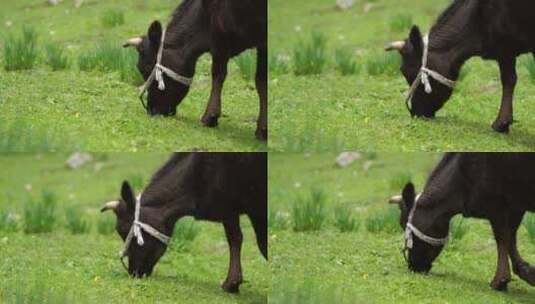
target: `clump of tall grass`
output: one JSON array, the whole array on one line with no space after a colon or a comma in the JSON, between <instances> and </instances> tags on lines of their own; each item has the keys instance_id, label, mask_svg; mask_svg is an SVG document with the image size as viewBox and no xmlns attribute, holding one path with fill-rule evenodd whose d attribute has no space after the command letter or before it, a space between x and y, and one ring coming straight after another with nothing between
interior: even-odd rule
<instances>
[{"instance_id":1,"label":"clump of tall grass","mask_svg":"<svg viewBox=\"0 0 535 304\"><path fill-rule=\"evenodd\" d=\"M52 231L56 222L56 216L55 212L56 206L56 196L51 191L44 190L42 193L41 199L37 201L31 198L28 199L24 207L24 232L28 234L35 233L47 233Z\"/></svg>"},{"instance_id":2,"label":"clump of tall grass","mask_svg":"<svg viewBox=\"0 0 535 304\"><path fill-rule=\"evenodd\" d=\"M110 9L106 11L105 11L101 18L101 21L104 27L110 28L122 25L124 24L125 20L123 11L118 9Z\"/></svg>"},{"instance_id":3,"label":"clump of tall grass","mask_svg":"<svg viewBox=\"0 0 535 304\"><path fill-rule=\"evenodd\" d=\"M387 53L382 53L368 60L366 67L368 74L372 76L376 76L384 74L388 74L390 75L395 73L399 69L400 63L400 56L394 52L385 52Z\"/></svg>"},{"instance_id":4,"label":"clump of tall grass","mask_svg":"<svg viewBox=\"0 0 535 304\"><path fill-rule=\"evenodd\" d=\"M391 17L390 24L390 30L397 33L410 29L413 24L413 20L411 15L407 13L401 13Z\"/></svg>"},{"instance_id":5,"label":"clump of tall grass","mask_svg":"<svg viewBox=\"0 0 535 304\"><path fill-rule=\"evenodd\" d=\"M137 61L137 56L134 51L120 47L117 43L117 45L108 42L104 42L97 45L94 49L83 52L78 58L78 66L81 71L88 71L97 70L103 72L118 72L122 81L137 85L143 83L143 80L136 67Z\"/></svg>"},{"instance_id":6,"label":"clump of tall grass","mask_svg":"<svg viewBox=\"0 0 535 304\"><path fill-rule=\"evenodd\" d=\"M124 60L123 53L123 49L108 42L104 42L97 45L95 49L82 53L79 58L78 62L80 70L85 71L95 70L104 71L118 71L121 67Z\"/></svg>"},{"instance_id":7,"label":"clump of tall grass","mask_svg":"<svg viewBox=\"0 0 535 304\"><path fill-rule=\"evenodd\" d=\"M309 197L298 196L292 210L293 226L294 231L300 232L301 231L316 231L321 229L326 219L326 213L325 204L327 200L327 196L323 190L316 188L311 189Z\"/></svg>"},{"instance_id":8,"label":"clump of tall grass","mask_svg":"<svg viewBox=\"0 0 535 304\"><path fill-rule=\"evenodd\" d=\"M469 230L469 227L467 223L465 223L462 217L458 217L456 216L450 221L449 234L450 243L453 243L462 239L463 239Z\"/></svg>"},{"instance_id":9,"label":"clump of tall grass","mask_svg":"<svg viewBox=\"0 0 535 304\"><path fill-rule=\"evenodd\" d=\"M310 40L300 40L294 49L294 73L297 75L308 75L321 74L323 71L327 61L326 48L326 38L321 32L312 32L311 35Z\"/></svg>"},{"instance_id":10,"label":"clump of tall grass","mask_svg":"<svg viewBox=\"0 0 535 304\"><path fill-rule=\"evenodd\" d=\"M526 58L524 62L524 66L525 66L527 70L531 81L534 82L535 82L535 60L534 56L530 56Z\"/></svg>"},{"instance_id":11,"label":"clump of tall grass","mask_svg":"<svg viewBox=\"0 0 535 304\"><path fill-rule=\"evenodd\" d=\"M115 230L115 223L114 219L110 216L103 216L99 218L97 222L97 230L98 234L104 235L108 235L113 233Z\"/></svg>"},{"instance_id":12,"label":"clump of tall grass","mask_svg":"<svg viewBox=\"0 0 535 304\"><path fill-rule=\"evenodd\" d=\"M85 52L81 54L78 58L78 66L81 72L82 71L90 71L95 69L98 65L98 60L96 54L92 51L90 52Z\"/></svg>"},{"instance_id":13,"label":"clump of tall grass","mask_svg":"<svg viewBox=\"0 0 535 304\"><path fill-rule=\"evenodd\" d=\"M19 228L17 219L15 214L5 211L0 211L0 231L1 231L9 233L18 231Z\"/></svg>"},{"instance_id":14,"label":"clump of tall grass","mask_svg":"<svg viewBox=\"0 0 535 304\"><path fill-rule=\"evenodd\" d=\"M287 74L289 71L289 64L290 60L289 56L287 56L280 54L275 54L272 52L270 52L269 65L269 71L275 74L281 75L282 74Z\"/></svg>"},{"instance_id":15,"label":"clump of tall grass","mask_svg":"<svg viewBox=\"0 0 535 304\"><path fill-rule=\"evenodd\" d=\"M79 207L73 206L66 208L65 212L66 222L66 228L73 234L84 234L90 231L90 224L87 220L83 218L83 215L79 208Z\"/></svg>"},{"instance_id":16,"label":"clump of tall grass","mask_svg":"<svg viewBox=\"0 0 535 304\"><path fill-rule=\"evenodd\" d=\"M137 68L138 57L137 53L133 50L123 50L122 62L120 66L119 73L121 81L138 86L144 83L144 80L141 74Z\"/></svg>"},{"instance_id":17,"label":"clump of tall grass","mask_svg":"<svg viewBox=\"0 0 535 304\"><path fill-rule=\"evenodd\" d=\"M6 71L27 70L32 69L38 58L37 41L38 36L35 30L31 27L23 27L21 36L15 36L10 33L4 41L4 66Z\"/></svg>"},{"instance_id":18,"label":"clump of tall grass","mask_svg":"<svg viewBox=\"0 0 535 304\"><path fill-rule=\"evenodd\" d=\"M360 223L358 219L352 213L350 208L346 206L338 206L334 211L334 224L342 233L347 232L352 232L358 230Z\"/></svg>"},{"instance_id":19,"label":"clump of tall grass","mask_svg":"<svg viewBox=\"0 0 535 304\"><path fill-rule=\"evenodd\" d=\"M345 49L339 49L335 51L335 61L336 69L344 76L348 75L352 75L358 73L358 67L357 63L353 58L353 54L351 50Z\"/></svg>"},{"instance_id":20,"label":"clump of tall grass","mask_svg":"<svg viewBox=\"0 0 535 304\"><path fill-rule=\"evenodd\" d=\"M243 79L249 81L254 79L255 78L256 66L256 60L257 60L255 52L252 50L247 50L234 59L239 69Z\"/></svg>"},{"instance_id":21,"label":"clump of tall grass","mask_svg":"<svg viewBox=\"0 0 535 304\"><path fill-rule=\"evenodd\" d=\"M279 230L283 230L287 228L288 226L288 214L287 214L283 212L274 210L273 208L269 208L268 219L268 224L270 229Z\"/></svg>"},{"instance_id":22,"label":"clump of tall grass","mask_svg":"<svg viewBox=\"0 0 535 304\"><path fill-rule=\"evenodd\" d=\"M524 219L523 221L523 225L525 228L528 234L528 236L530 240L534 245L535 243L535 215L533 214L527 214Z\"/></svg>"},{"instance_id":23,"label":"clump of tall grass","mask_svg":"<svg viewBox=\"0 0 535 304\"><path fill-rule=\"evenodd\" d=\"M366 219L365 224L367 231L374 233L383 232L393 233L397 232L401 229L399 225L399 221L400 213L399 209L394 207L389 208L378 211L371 215Z\"/></svg>"},{"instance_id":24,"label":"clump of tall grass","mask_svg":"<svg viewBox=\"0 0 535 304\"><path fill-rule=\"evenodd\" d=\"M183 251L187 250L189 245L193 242L200 232L200 227L196 224L194 220L190 219L182 219L177 222L175 226L174 231L170 245L171 249L175 251Z\"/></svg>"},{"instance_id":25,"label":"clump of tall grass","mask_svg":"<svg viewBox=\"0 0 535 304\"><path fill-rule=\"evenodd\" d=\"M46 54L46 62L54 71L63 70L67 68L69 64L68 57L65 55L64 50L61 46L55 43L50 43L45 46Z\"/></svg>"}]
</instances>

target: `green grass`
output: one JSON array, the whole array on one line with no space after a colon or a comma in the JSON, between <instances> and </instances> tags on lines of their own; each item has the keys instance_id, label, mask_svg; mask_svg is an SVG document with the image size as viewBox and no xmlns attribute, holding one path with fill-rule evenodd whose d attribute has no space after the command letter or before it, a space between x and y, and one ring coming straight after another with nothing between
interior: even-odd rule
<instances>
[{"instance_id":1,"label":"green grass","mask_svg":"<svg viewBox=\"0 0 535 304\"><path fill-rule=\"evenodd\" d=\"M448 244L436 261L429 275L410 273L400 251L403 244L403 232L399 225L399 214L391 222L393 231L370 232L366 227L366 220L387 212L398 212L397 207L388 205L389 197L400 193L402 189L392 189L392 176L409 171L417 189L422 189L427 176L440 158L441 154L381 152L367 155L347 168L341 169L334 166L337 153L271 153L269 157L269 205L272 212L286 213L290 211L295 195L308 196L311 187L321 186L325 194L336 199L326 201L324 208L329 218L318 232L310 233L297 233L290 229L270 229L270 244L272 284L269 295L271 303L505 303L529 303L535 295L535 289L514 275L507 293L494 292L488 285L494 275L496 264L496 247L491 227L486 220L468 219L454 219L450 236L452 242ZM352 214L361 220L362 228L350 233L342 233L333 220L335 210L340 204L351 210ZM535 243L531 243L526 229L519 229L518 234L519 251L528 262L535 263ZM365 170L364 165L371 157L376 164Z\"/></svg>"},{"instance_id":2,"label":"green grass","mask_svg":"<svg viewBox=\"0 0 535 304\"><path fill-rule=\"evenodd\" d=\"M243 79L237 65L231 64L222 97L223 103L223 114L217 128L205 128L199 120L206 108L211 89L211 57L207 54L201 57L196 67L195 81L188 95L177 109L177 117L149 117L139 102L137 87L143 82L137 68L137 53L135 49L121 50L122 60L117 51L109 56L104 67L99 66L102 58L96 57L100 51L99 47L106 44L116 50L121 49L122 43L130 38L146 34L150 23L157 18L165 24L180 1L159 0L148 2L144 0L134 0L119 3L125 17L124 25L106 28L102 23L103 16L119 7L118 1L90 1L78 9L71 8L72 1L64 1L58 6L36 5L33 0L2 1L0 16L0 65L2 69L0 76L0 125L11 130L19 122L29 126L35 133L47 133L49 143L60 143L44 151L71 151L81 147L87 151L189 151L193 150L228 151L251 151L266 150L267 146L254 138L258 110L258 95L249 82ZM10 54L23 54L15 48L15 41L20 41L22 24L34 29L38 41L34 49L23 42L23 50L29 49L27 58L37 58L23 62L32 62L32 70L4 72L4 66L17 67L5 56L9 49ZM64 55L70 59L71 64L64 70L54 71L47 64L46 42L53 42L64 47ZM4 26L8 21L14 23L11 28ZM11 36L13 43L5 42ZM61 145L66 138L69 144Z\"/></svg>"},{"instance_id":3,"label":"green grass","mask_svg":"<svg viewBox=\"0 0 535 304\"><path fill-rule=\"evenodd\" d=\"M405 94L409 87L394 61L400 62L396 53L386 55L384 49L389 42L408 38L409 30L391 31L392 18L410 13L413 23L419 25L423 33L428 32L433 22L451 1L447 0L430 1L422 0L376 0L368 13L363 10L368 1L359 1L350 11L333 10L333 0L298 0L294 1L270 0L268 4L269 24L269 53L290 54L290 61L296 60L293 52L296 45L312 31L319 30L328 38L326 45L326 63L320 75L270 74L270 149L274 151L300 152L304 150L312 152L349 150L378 151L533 151L535 147L535 118L532 114L535 110L535 105L532 101L535 91L530 75L524 64L517 65L519 80L515 90L515 122L509 135L497 134L490 127L498 113L502 93L499 70L495 62L474 58L468 61L464 68L470 71L461 81L451 99L433 120L411 118L404 104ZM354 49L356 64L362 67L362 71L353 75L344 76L336 69L335 54L336 49ZM532 55L519 57L519 63ZM405 20L399 24L409 24Z\"/></svg>"},{"instance_id":4,"label":"green grass","mask_svg":"<svg viewBox=\"0 0 535 304\"><path fill-rule=\"evenodd\" d=\"M16 218L15 219L14 215L6 210L0 210L0 231L6 232L7 233L11 232L15 232L19 229L19 225Z\"/></svg>"},{"instance_id":5,"label":"green grass","mask_svg":"<svg viewBox=\"0 0 535 304\"><path fill-rule=\"evenodd\" d=\"M533 56L527 56L523 62L525 67L528 72L529 77L532 82L535 82L535 60Z\"/></svg>"},{"instance_id":6,"label":"green grass","mask_svg":"<svg viewBox=\"0 0 535 304\"><path fill-rule=\"evenodd\" d=\"M325 205L327 198L322 189L312 188L308 197L298 196L295 202L292 210L293 226L294 231L300 232L313 231L317 231L321 229L325 221L326 217Z\"/></svg>"},{"instance_id":7,"label":"green grass","mask_svg":"<svg viewBox=\"0 0 535 304\"><path fill-rule=\"evenodd\" d=\"M38 55L37 44L37 33L33 27L29 26L24 26L19 37L12 33L8 33L6 40L5 38L3 48L4 52L3 56L4 62L4 67L6 71L29 70L33 68L37 60Z\"/></svg>"},{"instance_id":8,"label":"green grass","mask_svg":"<svg viewBox=\"0 0 535 304\"><path fill-rule=\"evenodd\" d=\"M13 233L0 230L0 303L23 303L12 299L24 299L25 303L45 303L48 298L58 299L48 303L195 303L265 303L269 282L269 265L260 254L256 244L253 230L248 219L244 217L241 222L244 236L242 259L245 283L241 287L239 296L226 294L220 288L220 283L226 278L228 263L228 246L222 225L209 222L195 222L196 237L188 231L187 246L182 250L168 250L156 267L150 279L138 280L129 277L119 262L118 253L124 243L114 230L115 216L112 212L100 213L100 209L105 202L119 198L121 183L125 178L137 175L150 176L169 158L168 154L149 154L141 153L114 153L93 155L95 160L83 167L76 170L66 169L65 162L70 154L14 154L0 155L0 215L6 210L14 217L23 217L25 201L29 195L36 201L42 201L41 193L45 189L54 193L56 200L56 223L50 233L26 234L21 231ZM83 219L94 227L84 234L72 234L66 226L65 212L68 207L77 208ZM98 226L105 226L106 233L99 233Z\"/></svg>"},{"instance_id":9,"label":"green grass","mask_svg":"<svg viewBox=\"0 0 535 304\"><path fill-rule=\"evenodd\" d=\"M46 62L52 69L53 71L57 71L66 69L69 64L69 58L65 55L64 50L61 46L56 43L50 43L45 46L47 59Z\"/></svg>"},{"instance_id":10,"label":"green grass","mask_svg":"<svg viewBox=\"0 0 535 304\"><path fill-rule=\"evenodd\" d=\"M275 75L286 74L290 71L289 57L281 54L276 54L275 52L271 51L269 54L269 72Z\"/></svg>"},{"instance_id":11,"label":"green grass","mask_svg":"<svg viewBox=\"0 0 535 304\"><path fill-rule=\"evenodd\" d=\"M308 40L302 40L298 42L294 48L294 71L295 75L316 75L322 73L327 60L326 49L326 43L327 41L325 35L320 32L312 31Z\"/></svg>"},{"instance_id":12,"label":"green grass","mask_svg":"<svg viewBox=\"0 0 535 304\"><path fill-rule=\"evenodd\" d=\"M378 76L384 74L388 74L392 75L397 72L401 63L400 56L395 53L390 52L386 53L380 54L372 58L370 58L366 65L367 71L370 76Z\"/></svg>"},{"instance_id":13,"label":"green grass","mask_svg":"<svg viewBox=\"0 0 535 304\"><path fill-rule=\"evenodd\" d=\"M65 211L66 227L72 234L83 234L88 233L91 227L89 222L85 219L83 213L78 207L74 206L69 206L71 207L66 207Z\"/></svg>"},{"instance_id":14,"label":"green grass","mask_svg":"<svg viewBox=\"0 0 535 304\"><path fill-rule=\"evenodd\" d=\"M256 67L256 52L252 50L247 50L234 59L235 62L238 67L243 79L247 81L251 81L255 79Z\"/></svg>"},{"instance_id":15,"label":"green grass","mask_svg":"<svg viewBox=\"0 0 535 304\"><path fill-rule=\"evenodd\" d=\"M370 215L366 220L365 225L368 232L375 233L382 232L395 233L400 231L399 221L400 213L398 207L390 207L386 209L378 211Z\"/></svg>"},{"instance_id":16,"label":"green grass","mask_svg":"<svg viewBox=\"0 0 535 304\"><path fill-rule=\"evenodd\" d=\"M115 232L115 222L112 217L108 216L109 217L100 217L97 222L97 232L102 235L107 235L111 234Z\"/></svg>"},{"instance_id":17,"label":"green grass","mask_svg":"<svg viewBox=\"0 0 535 304\"><path fill-rule=\"evenodd\" d=\"M81 148L81 146L74 145L70 139L63 136L60 130L53 127L55 126L36 127L32 122L18 119L15 120L10 124L0 117L0 152L41 152L63 150L75 150Z\"/></svg>"},{"instance_id":18,"label":"green grass","mask_svg":"<svg viewBox=\"0 0 535 304\"><path fill-rule=\"evenodd\" d=\"M450 242L457 242L463 239L468 232L469 230L469 226L467 222L461 217L460 216L456 216L450 223L450 229L449 233L450 237Z\"/></svg>"},{"instance_id":19,"label":"green grass","mask_svg":"<svg viewBox=\"0 0 535 304\"><path fill-rule=\"evenodd\" d=\"M359 229L360 223L358 219L353 215L351 210L346 206L338 206L334 211L334 218L335 220L334 225L342 232L353 232Z\"/></svg>"},{"instance_id":20,"label":"green grass","mask_svg":"<svg viewBox=\"0 0 535 304\"><path fill-rule=\"evenodd\" d=\"M44 189L41 197L36 199L30 197L26 202L24 208L24 232L28 234L39 233L47 233L52 232L56 224L57 218L56 211L57 199L54 193Z\"/></svg>"},{"instance_id":21,"label":"green grass","mask_svg":"<svg viewBox=\"0 0 535 304\"><path fill-rule=\"evenodd\" d=\"M182 219L177 222L175 227L171 242L170 249L178 252L188 250L190 245L194 241L201 231L198 225L193 220L189 219Z\"/></svg>"},{"instance_id":22,"label":"green grass","mask_svg":"<svg viewBox=\"0 0 535 304\"><path fill-rule=\"evenodd\" d=\"M359 70L359 67L356 62L352 57L354 56L350 50L346 49L340 49L336 50L335 55L336 69L344 76L356 74Z\"/></svg>"},{"instance_id":23,"label":"green grass","mask_svg":"<svg viewBox=\"0 0 535 304\"><path fill-rule=\"evenodd\" d=\"M410 30L410 29L413 24L413 19L411 14L405 13L399 13L391 17L390 20L390 30L393 32L400 33L404 33L404 31L406 31Z\"/></svg>"},{"instance_id":24,"label":"green grass","mask_svg":"<svg viewBox=\"0 0 535 304\"><path fill-rule=\"evenodd\" d=\"M101 21L104 27L110 28L122 25L125 23L124 11L117 9L107 9L103 14L101 18Z\"/></svg>"},{"instance_id":25,"label":"green grass","mask_svg":"<svg viewBox=\"0 0 535 304\"><path fill-rule=\"evenodd\" d=\"M524 220L523 221L523 225L525 228L528 234L530 240L534 245L535 243L535 215L531 214L527 214L529 215L526 215Z\"/></svg>"}]
</instances>

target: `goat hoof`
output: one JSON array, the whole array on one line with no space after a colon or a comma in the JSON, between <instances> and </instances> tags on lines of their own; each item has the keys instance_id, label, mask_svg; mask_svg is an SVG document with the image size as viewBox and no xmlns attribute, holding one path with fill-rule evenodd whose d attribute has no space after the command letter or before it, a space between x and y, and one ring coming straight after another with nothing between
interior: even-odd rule
<instances>
[{"instance_id":1,"label":"goat hoof","mask_svg":"<svg viewBox=\"0 0 535 304\"><path fill-rule=\"evenodd\" d=\"M239 293L239 287L241 283L241 281L237 281L227 280L221 285L221 287L225 292L232 293Z\"/></svg>"},{"instance_id":2,"label":"goat hoof","mask_svg":"<svg viewBox=\"0 0 535 304\"><path fill-rule=\"evenodd\" d=\"M201 121L204 126L212 128L217 126L218 124L218 120L219 116L215 114L207 114L209 115L204 115Z\"/></svg>"},{"instance_id":3,"label":"goat hoof","mask_svg":"<svg viewBox=\"0 0 535 304\"><path fill-rule=\"evenodd\" d=\"M492 124L492 128L497 132L502 133L509 133L509 128L511 124L511 121L505 121L497 120Z\"/></svg>"},{"instance_id":4,"label":"goat hoof","mask_svg":"<svg viewBox=\"0 0 535 304\"><path fill-rule=\"evenodd\" d=\"M267 141L268 133L268 132L267 128L257 128L255 135L257 139L263 141Z\"/></svg>"},{"instance_id":5,"label":"goat hoof","mask_svg":"<svg viewBox=\"0 0 535 304\"><path fill-rule=\"evenodd\" d=\"M490 284L491 288L498 291L506 291L507 289L507 284L509 283L510 279L502 278L495 278Z\"/></svg>"}]
</instances>

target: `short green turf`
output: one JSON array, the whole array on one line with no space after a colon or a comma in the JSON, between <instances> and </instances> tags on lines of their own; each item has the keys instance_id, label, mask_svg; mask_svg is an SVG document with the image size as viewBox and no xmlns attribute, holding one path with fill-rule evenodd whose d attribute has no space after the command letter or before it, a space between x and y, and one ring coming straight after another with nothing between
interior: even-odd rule
<instances>
[{"instance_id":1,"label":"short green turf","mask_svg":"<svg viewBox=\"0 0 535 304\"><path fill-rule=\"evenodd\" d=\"M0 131L21 122L33 129L46 131L51 137L52 142L66 142L54 150L119 151L188 151L192 150L229 151L250 151L265 150L267 145L255 139L256 119L258 115L258 96L254 87L254 81L247 81L242 78L234 60L229 65L229 74L223 92L223 114L217 128L210 129L201 125L200 119L206 107L211 88L210 55L203 55L198 64L193 86L189 94L178 108L176 117L149 117L141 106L136 86L120 81L119 73L91 72L80 72L77 66L78 55L93 50L99 42L108 42L121 46L126 39L145 34L151 22L157 19L165 24L180 1L160 0L155 1L137 0L122 1L116 0L107 1L91 0L85 1L81 8L75 9L73 0L67 0L54 7L47 5L47 1L26 0L14 1L3 0L0 6L0 55L5 37L10 33L19 35L23 26L33 26L38 33L39 63L30 71L6 72L3 67L3 55L0 56ZM55 43L65 48L71 64L70 69L55 72L46 65L46 43ZM102 23L102 19L106 12L118 9L124 11L125 24L110 28Z\"/></svg>"},{"instance_id":2,"label":"short green turf","mask_svg":"<svg viewBox=\"0 0 535 304\"><path fill-rule=\"evenodd\" d=\"M63 294L70 299L69 303L266 303L269 283L269 266L257 248L253 230L248 219L241 219L244 238L242 259L245 283L241 285L240 295L230 295L221 290L220 283L226 278L228 263L228 247L222 225L208 222L196 222L201 232L185 251L168 251L156 266L153 275L148 279L131 279L119 263L118 254L123 244L118 234L103 235L97 234L96 223L100 217L108 217L114 221L113 213L100 214L99 209L106 201L118 198L121 184L124 179L149 181L152 174L168 158L167 154L140 153L123 153L96 154L93 162L77 170L66 169L67 154L18 154L0 155L0 210L22 215L23 206L29 197L39 198L43 190L52 191L58 198L56 214L59 225L49 234L0 233L0 303L9 303L10 296L16 289L26 293L37 282L54 294ZM72 235L65 227L65 211L68 206L75 206L92 225L90 234Z\"/></svg>"},{"instance_id":3,"label":"short green turf","mask_svg":"<svg viewBox=\"0 0 535 304\"><path fill-rule=\"evenodd\" d=\"M327 208L328 221L324 228L317 232L297 233L290 226L285 229L270 229L269 241L270 245L272 285L269 296L270 303L483 303L532 303L535 296L535 289L514 274L508 292L497 292L488 287L496 268L496 247L489 223L483 220L465 219L463 226L468 224L469 230L463 239L452 241L436 260L429 275L415 274L409 271L400 251L403 243L403 233L400 228L396 233L381 232L375 233L368 232L364 224L366 219L377 211L397 207L388 205L388 198L401 192L393 188L393 177L403 173L410 174L417 188L421 189L427 176L439 158L440 154L410 153L381 153L368 155L343 170L334 165L337 154L331 153L292 154L282 153L271 153L269 165L269 202L270 210L287 216L291 223L291 210L297 197L319 187L328 195ZM342 233L334 226L334 209L340 205L345 205L362 224L356 232ZM520 252L526 260L535 263L535 244L529 241L525 228L521 227L518 232Z\"/></svg>"},{"instance_id":4,"label":"short green turf","mask_svg":"<svg viewBox=\"0 0 535 304\"><path fill-rule=\"evenodd\" d=\"M407 39L409 29L399 32L391 23L401 16L412 16L412 20L425 33L450 2L449 0L392 0L358 1L354 7L346 11L335 10L335 0L270 0L269 5L269 51L272 56L280 55L293 57L294 49L300 40L308 38L313 31L320 31L326 35L329 58L328 67L320 76L297 76L292 72L285 74L270 73L270 149L276 151L335 151L351 149L373 151L525 151L535 149L535 119L532 114L535 110L535 86L528 76L528 70L522 62L528 55L521 57L517 66L519 79L515 92L515 121L509 135L497 134L490 127L497 115L501 99L501 82L496 62L473 58L465 67L469 72L459 85L451 99L432 121L411 118L404 104L405 93L409 87L400 72L386 75L371 76L365 71L367 62L384 53L384 48L390 41ZM335 68L335 53L337 49L350 49L362 71L356 75L343 77Z\"/></svg>"}]
</instances>

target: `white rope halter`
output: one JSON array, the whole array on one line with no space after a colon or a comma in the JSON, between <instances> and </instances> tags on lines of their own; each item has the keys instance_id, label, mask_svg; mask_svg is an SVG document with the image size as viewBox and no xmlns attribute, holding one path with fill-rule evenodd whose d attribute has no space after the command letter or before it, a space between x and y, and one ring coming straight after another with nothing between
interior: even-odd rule
<instances>
[{"instance_id":1,"label":"white rope halter","mask_svg":"<svg viewBox=\"0 0 535 304\"><path fill-rule=\"evenodd\" d=\"M160 232L151 226L145 223L139 221L140 209L140 195L136 199L134 219L133 223L127 236L125 240L124 248L120 254L121 261L123 261L123 258L127 256L127 252L130 246L132 239L135 237L139 246L144 246L144 240L142 234L142 229L147 233L153 237L157 239L166 245L168 245L170 241L170 237Z\"/></svg>"},{"instance_id":2,"label":"white rope halter","mask_svg":"<svg viewBox=\"0 0 535 304\"><path fill-rule=\"evenodd\" d=\"M421 195L417 195L414 206L410 212L407 223L405 231L405 250L413 248L413 234L421 240L433 246L441 246L446 244L448 240L448 236L441 238L437 238L431 237L425 234L415 227L412 223L412 219L418 203L418 199Z\"/></svg>"},{"instance_id":3,"label":"white rope halter","mask_svg":"<svg viewBox=\"0 0 535 304\"><path fill-rule=\"evenodd\" d=\"M408 104L412 104L412 99L416 90L421 82L424 86L425 92L428 94L432 93L432 88L430 83L429 78L430 77L434 79L440 83L448 87L454 89L456 82L449 79L443 76L439 73L428 68L427 65L428 58L429 36L425 35L422 39L424 48L423 53L422 61L422 65L420 70L416 78L412 84L407 95L406 102L408 109L411 110Z\"/></svg>"},{"instance_id":4,"label":"white rope halter","mask_svg":"<svg viewBox=\"0 0 535 304\"><path fill-rule=\"evenodd\" d=\"M161 64L166 34L166 29L164 28L162 33L160 45L158 50L156 63L150 75L144 84L140 88L140 97L143 105L146 109L146 107L143 101L143 96L155 79L158 83L158 90L165 91L165 85L163 77L164 72L167 76L176 81L187 86L192 86L193 78L186 77L178 74L166 67Z\"/></svg>"}]
</instances>

